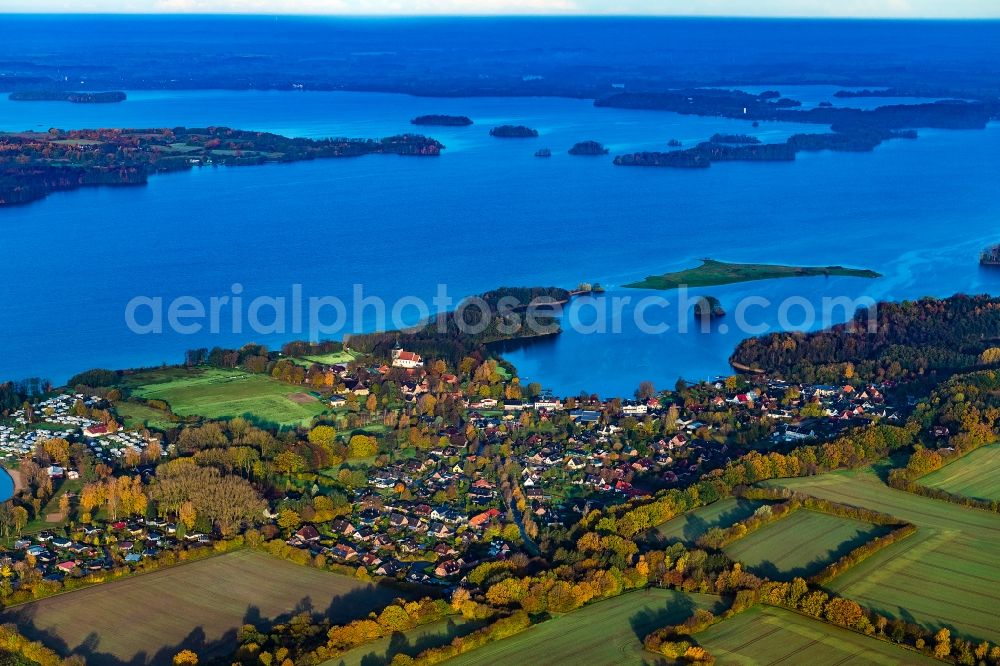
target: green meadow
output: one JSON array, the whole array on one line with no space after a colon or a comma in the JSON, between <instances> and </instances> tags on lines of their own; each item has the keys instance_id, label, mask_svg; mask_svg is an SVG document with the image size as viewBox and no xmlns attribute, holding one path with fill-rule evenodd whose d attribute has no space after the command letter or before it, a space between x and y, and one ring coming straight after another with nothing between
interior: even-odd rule
<instances>
[{"instance_id":1,"label":"green meadow","mask_svg":"<svg viewBox=\"0 0 1000 666\"><path fill-rule=\"evenodd\" d=\"M712 595L688 594L664 589L647 589L628 593L590 605L573 612L558 616L531 627L520 634L488 644L481 648L449 660L449 666L492 666L498 664L530 664L534 666L553 666L565 664L598 665L655 663L656 657L643 648L643 638L657 628L683 621L698 608L719 611L720 599Z\"/></svg>"},{"instance_id":2,"label":"green meadow","mask_svg":"<svg viewBox=\"0 0 1000 666\"><path fill-rule=\"evenodd\" d=\"M682 542L690 546L708 530L714 527L724 528L751 516L765 502L730 497L689 511L666 522L649 531L646 536L652 541L667 543Z\"/></svg>"},{"instance_id":3,"label":"green meadow","mask_svg":"<svg viewBox=\"0 0 1000 666\"><path fill-rule=\"evenodd\" d=\"M922 485L946 491L955 494L986 501L1000 500L1000 444L994 444L976 450L921 478L918 482Z\"/></svg>"},{"instance_id":4,"label":"green meadow","mask_svg":"<svg viewBox=\"0 0 1000 666\"><path fill-rule=\"evenodd\" d=\"M875 638L869 637L780 608L759 605L723 621L696 635L694 639L714 656L717 664L737 664L748 666L783 663L788 664L808 664L812 666L922 665L941 664L936 660L916 652Z\"/></svg>"},{"instance_id":5,"label":"green meadow","mask_svg":"<svg viewBox=\"0 0 1000 666\"><path fill-rule=\"evenodd\" d=\"M839 576L826 586L833 592L852 599L888 617L906 619L934 629L947 625L959 634L995 642L1000 641L1000 569L995 565L1000 559L1000 518L997 514L923 497L889 488L870 469L772 481L766 485L784 487L825 499L881 511L914 524L918 528L915 534L878 552Z\"/></svg>"},{"instance_id":6,"label":"green meadow","mask_svg":"<svg viewBox=\"0 0 1000 666\"><path fill-rule=\"evenodd\" d=\"M139 373L128 378L128 385L138 398L164 400L178 416L197 416L216 419L225 419L244 416L253 421L285 426L309 424L313 418L329 410L327 404L309 395L300 387L291 386L265 375L251 374L243 371L212 368L166 368Z\"/></svg>"},{"instance_id":7,"label":"green meadow","mask_svg":"<svg viewBox=\"0 0 1000 666\"><path fill-rule=\"evenodd\" d=\"M798 509L786 517L770 524L725 547L725 553L734 560L741 562L751 571L774 580L790 580L795 577L809 577L857 547L891 530L856 520L834 516L805 509Z\"/></svg>"}]
</instances>

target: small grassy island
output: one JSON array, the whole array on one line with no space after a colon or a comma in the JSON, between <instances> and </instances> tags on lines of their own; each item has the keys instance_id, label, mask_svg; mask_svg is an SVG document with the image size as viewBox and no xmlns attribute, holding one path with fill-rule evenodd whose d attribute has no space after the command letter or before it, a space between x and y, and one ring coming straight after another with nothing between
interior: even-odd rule
<instances>
[{"instance_id":1,"label":"small grassy island","mask_svg":"<svg viewBox=\"0 0 1000 666\"><path fill-rule=\"evenodd\" d=\"M502 125L493 128L489 131L491 136L502 138L534 138L539 136L538 130L521 125Z\"/></svg>"},{"instance_id":2,"label":"small grassy island","mask_svg":"<svg viewBox=\"0 0 1000 666\"><path fill-rule=\"evenodd\" d=\"M238 130L224 127L194 128L177 127L172 129L111 129L8 133L0 133L0 206L28 203L45 197L51 192L100 185L141 185L146 183L149 175L159 172L188 170L201 165L230 165L237 166L378 154L393 154L411 156L438 156L444 147L439 141L421 135L407 134L380 139L337 138L318 140L286 137L270 133Z\"/></svg>"},{"instance_id":3,"label":"small grassy island","mask_svg":"<svg viewBox=\"0 0 1000 666\"><path fill-rule=\"evenodd\" d=\"M418 125L447 126L468 126L473 124L472 119L463 115L459 116L438 114L430 114L416 117L411 120L411 124Z\"/></svg>"},{"instance_id":4,"label":"small grassy island","mask_svg":"<svg viewBox=\"0 0 1000 666\"><path fill-rule=\"evenodd\" d=\"M766 264L749 264L729 263L703 258L701 266L676 272L647 277L641 281L623 285L627 288L635 288L667 290L683 287L703 287L769 279L820 276L839 276L869 278L882 277L879 273L870 270L846 268L841 266L813 267L802 267Z\"/></svg>"},{"instance_id":5,"label":"small grassy island","mask_svg":"<svg viewBox=\"0 0 1000 666\"><path fill-rule=\"evenodd\" d=\"M600 143L596 141L589 140L576 143L568 152L572 155L597 156L608 154L609 150Z\"/></svg>"},{"instance_id":6,"label":"small grassy island","mask_svg":"<svg viewBox=\"0 0 1000 666\"><path fill-rule=\"evenodd\" d=\"M10 101L61 101L75 103L117 103L125 101L127 97L126 93L121 91L93 92L49 91L22 91L9 94Z\"/></svg>"}]
</instances>

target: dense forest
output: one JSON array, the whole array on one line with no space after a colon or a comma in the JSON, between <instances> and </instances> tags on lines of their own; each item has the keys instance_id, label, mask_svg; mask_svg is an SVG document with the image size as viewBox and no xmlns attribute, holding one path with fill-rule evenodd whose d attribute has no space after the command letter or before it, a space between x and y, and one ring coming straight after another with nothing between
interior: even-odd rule
<instances>
[{"instance_id":1,"label":"dense forest","mask_svg":"<svg viewBox=\"0 0 1000 666\"><path fill-rule=\"evenodd\" d=\"M0 133L0 206L30 202L42 198L52 192L92 185L142 185L151 173L184 170L200 165L213 164L238 166L379 154L437 156L445 147L439 141L420 135L406 134L380 139L333 138L318 140L286 137L270 133L238 130L224 127L192 128L177 127L153 129L50 130L46 132Z\"/></svg>"},{"instance_id":2,"label":"dense forest","mask_svg":"<svg viewBox=\"0 0 1000 666\"><path fill-rule=\"evenodd\" d=\"M815 333L775 333L741 342L730 359L736 367L765 370L795 381L837 381L859 377L866 379L899 379L918 376L937 371L957 371L988 365L997 361L990 354L1000 332L1000 297L958 295L942 300L934 299L878 304L875 311L860 309L850 322ZM868 327L872 316L874 326Z\"/></svg>"}]
</instances>

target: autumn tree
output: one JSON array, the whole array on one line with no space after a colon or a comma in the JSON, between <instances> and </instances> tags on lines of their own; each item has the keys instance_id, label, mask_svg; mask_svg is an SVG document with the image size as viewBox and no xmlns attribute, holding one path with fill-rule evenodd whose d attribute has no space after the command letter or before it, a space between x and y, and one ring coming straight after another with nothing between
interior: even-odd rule
<instances>
[{"instance_id":1,"label":"autumn tree","mask_svg":"<svg viewBox=\"0 0 1000 666\"><path fill-rule=\"evenodd\" d=\"M190 650L186 649L175 654L172 661L174 666L197 666L199 660L197 654Z\"/></svg>"},{"instance_id":2,"label":"autumn tree","mask_svg":"<svg viewBox=\"0 0 1000 666\"><path fill-rule=\"evenodd\" d=\"M378 451L377 440L373 437L359 434L351 437L348 447L348 458L366 458L376 455Z\"/></svg>"}]
</instances>

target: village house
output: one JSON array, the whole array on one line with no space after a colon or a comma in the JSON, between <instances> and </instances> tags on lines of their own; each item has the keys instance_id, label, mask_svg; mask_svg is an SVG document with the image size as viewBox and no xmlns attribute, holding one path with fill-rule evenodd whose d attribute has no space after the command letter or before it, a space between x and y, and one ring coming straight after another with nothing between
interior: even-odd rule
<instances>
[{"instance_id":1,"label":"village house","mask_svg":"<svg viewBox=\"0 0 1000 666\"><path fill-rule=\"evenodd\" d=\"M493 508L469 518L469 525L474 528L479 529L483 528L492 520L499 517L501 514L499 510L495 508Z\"/></svg>"}]
</instances>

